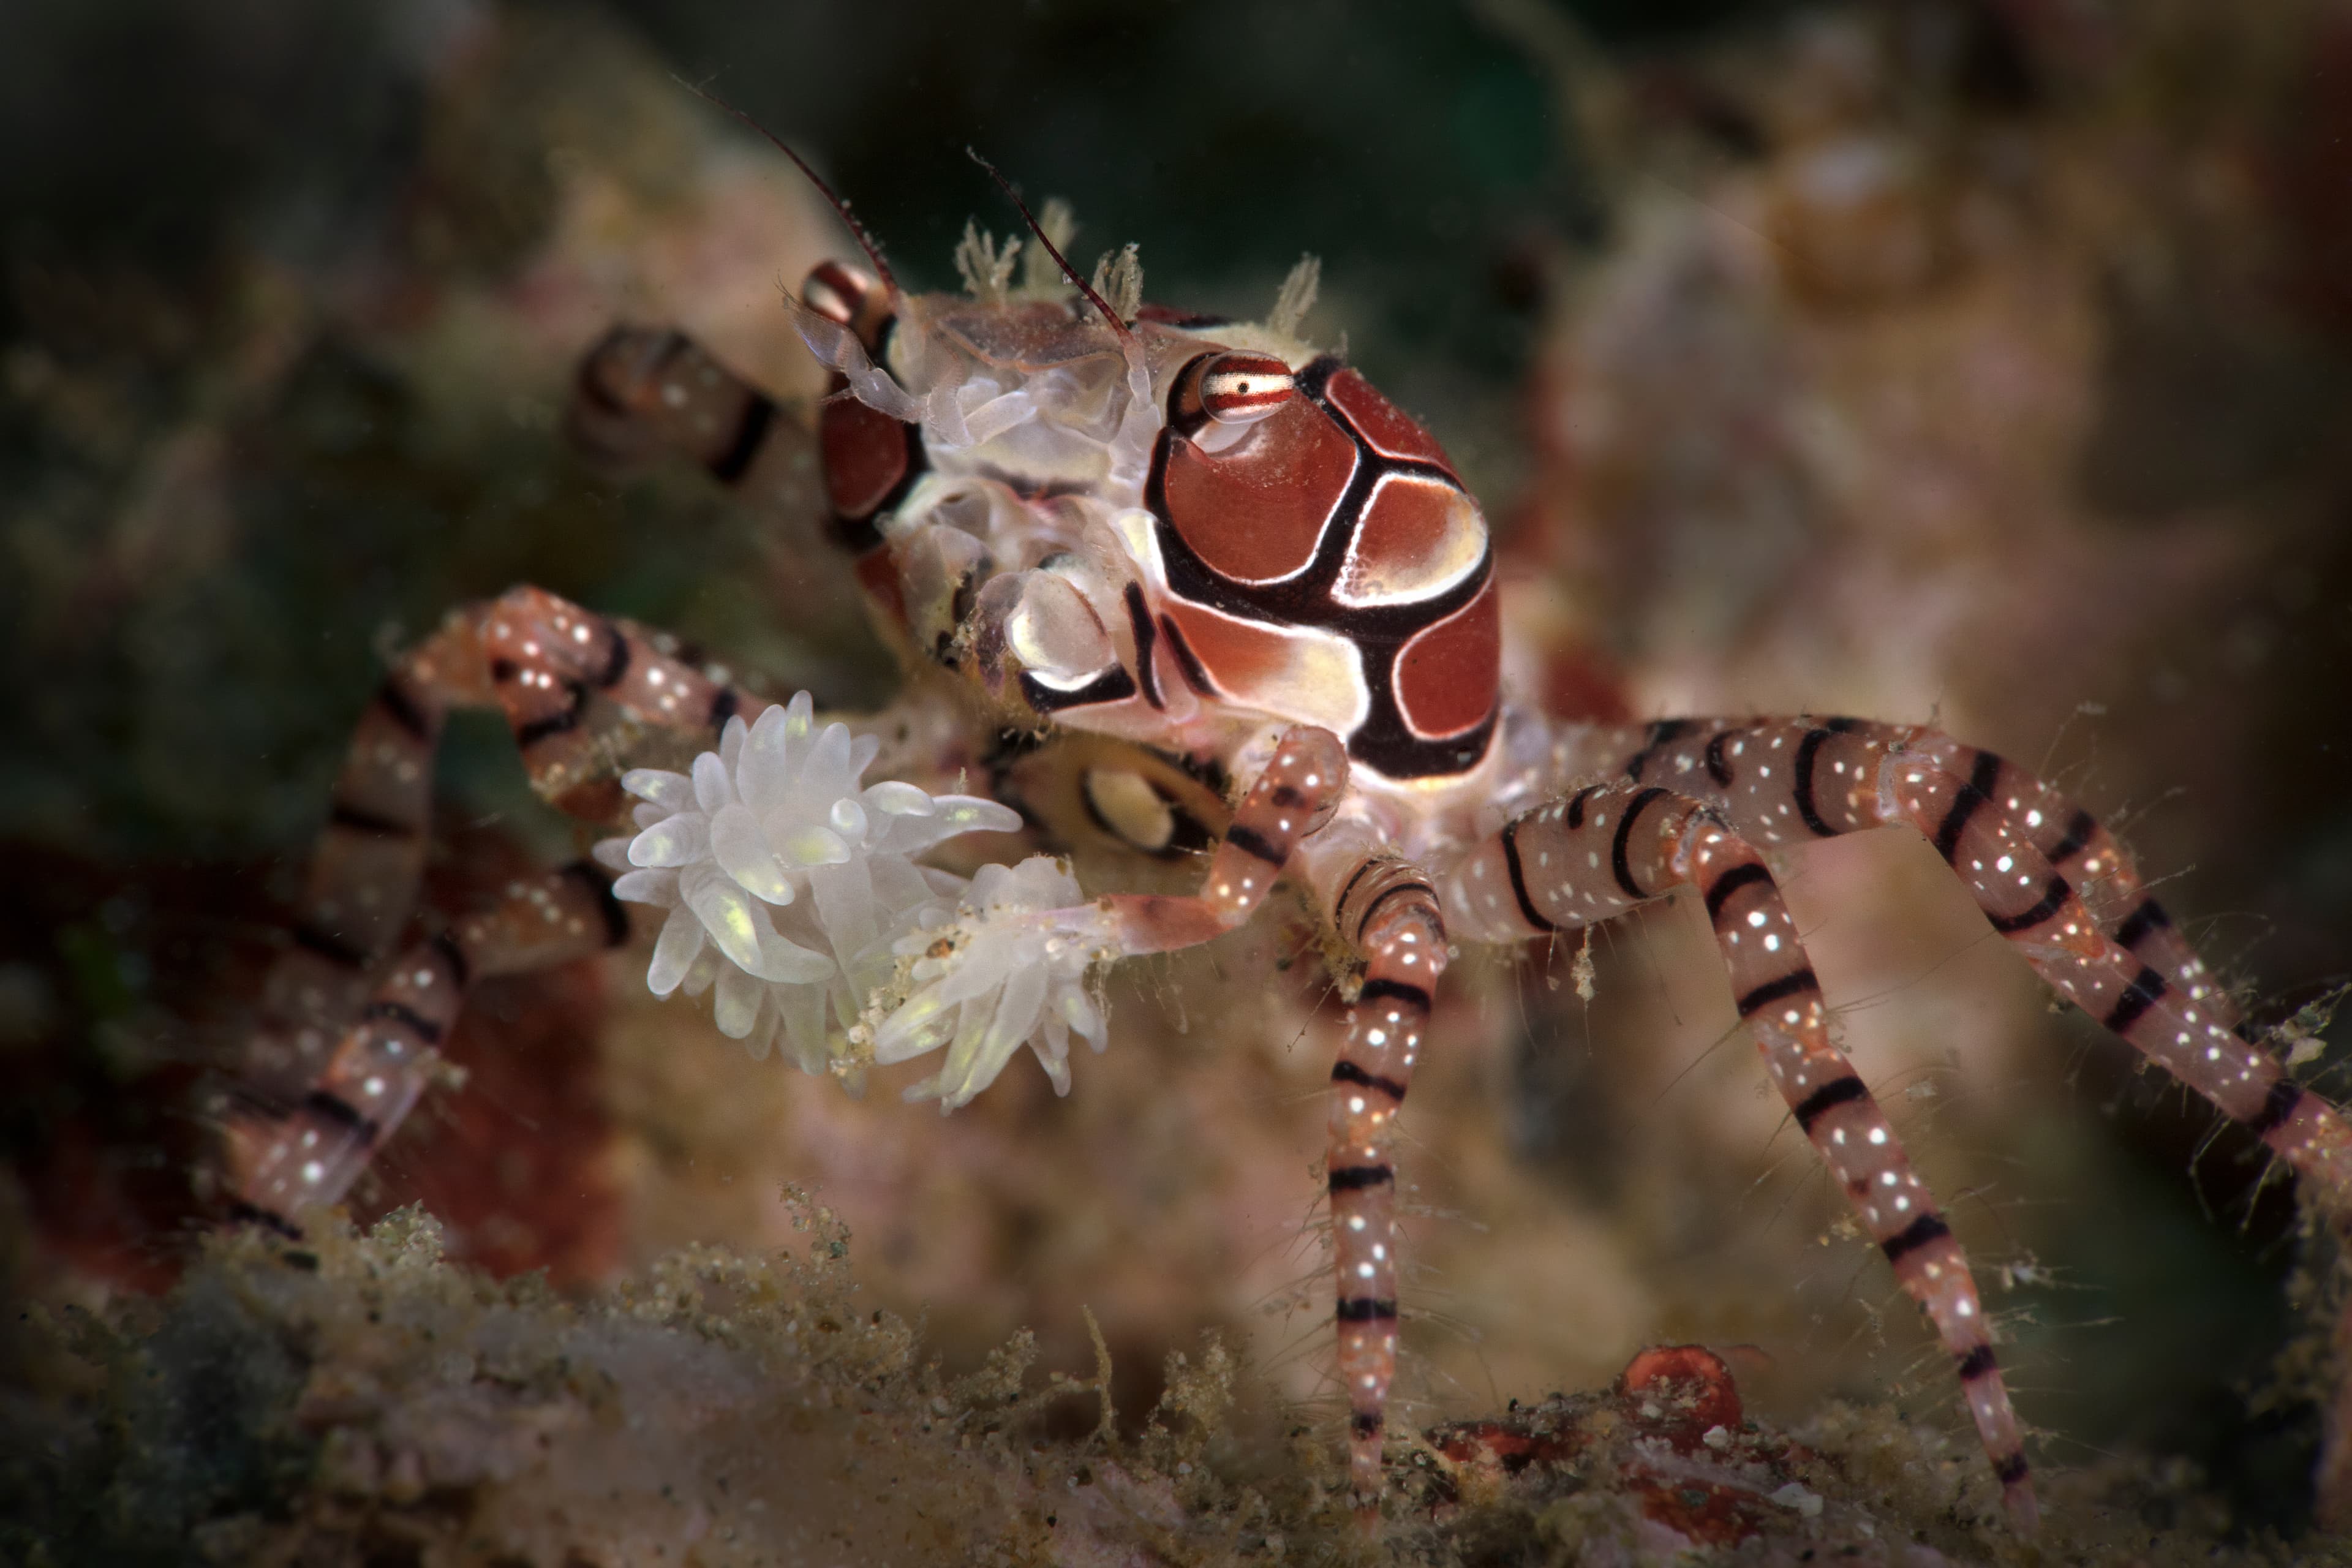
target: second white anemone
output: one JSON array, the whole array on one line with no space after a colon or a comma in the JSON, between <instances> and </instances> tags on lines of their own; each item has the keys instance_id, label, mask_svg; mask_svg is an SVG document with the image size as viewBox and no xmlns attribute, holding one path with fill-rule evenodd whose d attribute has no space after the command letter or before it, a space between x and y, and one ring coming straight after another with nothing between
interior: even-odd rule
<instances>
[{"instance_id":1,"label":"second white anemone","mask_svg":"<svg viewBox=\"0 0 2352 1568\"><path fill-rule=\"evenodd\" d=\"M1065 868L1043 855L1013 867L983 866L955 910L923 913L915 931L897 942L900 955L914 959L908 976L918 986L875 1030L874 1058L882 1064L912 1058L945 1045L949 1050L939 1074L908 1091L908 1100L938 1098L944 1111L963 1105L995 1079L1020 1046L1029 1044L1059 1093L1069 1092L1068 1044L1075 1033L1099 1053L1108 1040L1104 1012L1087 993L1084 976L1097 961L1111 956L1108 928Z\"/></svg>"}]
</instances>

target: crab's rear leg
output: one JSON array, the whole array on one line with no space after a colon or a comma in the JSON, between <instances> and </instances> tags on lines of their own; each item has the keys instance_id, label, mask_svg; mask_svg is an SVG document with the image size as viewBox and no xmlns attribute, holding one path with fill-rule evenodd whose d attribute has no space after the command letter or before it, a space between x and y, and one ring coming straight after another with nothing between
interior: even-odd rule
<instances>
[{"instance_id":1,"label":"crab's rear leg","mask_svg":"<svg viewBox=\"0 0 2352 1568\"><path fill-rule=\"evenodd\" d=\"M292 1217L303 1208L339 1201L424 1091L444 1040L455 1027L467 987L478 980L553 966L626 942L630 927L604 869L583 861L510 886L494 906L402 952L379 982L306 1092L289 1108L243 1104L227 1118L226 1162L232 1216L290 1235L299 1234Z\"/></svg>"},{"instance_id":2,"label":"crab's rear leg","mask_svg":"<svg viewBox=\"0 0 2352 1568\"><path fill-rule=\"evenodd\" d=\"M1966 1257L1874 1097L1830 1036L1823 995L1775 879L1755 847L1701 802L1664 788L1625 781L1585 789L1566 802L1517 819L1460 863L1447 879L1444 896L1457 932L1500 942L1594 924L1687 883L1703 897L1738 1005L1773 1081L1909 1294L1925 1310L1956 1364L1972 1417L2017 1527L2031 1530L2038 1514L2016 1422Z\"/></svg>"},{"instance_id":3,"label":"crab's rear leg","mask_svg":"<svg viewBox=\"0 0 2352 1568\"><path fill-rule=\"evenodd\" d=\"M261 1016L239 1070L259 1089L294 1089L322 1061L331 1030L355 1011L365 993L367 972L384 956L407 921L422 878L434 760L450 693L440 682L399 670L388 677L362 714L333 789L330 814L308 865L289 944L274 961L264 985Z\"/></svg>"},{"instance_id":4,"label":"crab's rear leg","mask_svg":"<svg viewBox=\"0 0 2352 1568\"><path fill-rule=\"evenodd\" d=\"M232 1185L240 1203L282 1220L285 1194L267 1173L304 1170L334 1126L366 1131L365 1148L381 1142L415 1101L430 1068L430 1049L453 1021L463 973L509 973L562 961L624 937L598 871L585 866L510 889L505 904L383 969L383 959L410 924L424 861L435 752L447 710L459 706L497 706L506 716L535 788L560 805L593 816L610 815L601 789L633 731L667 730L703 739L739 711L751 717L766 706L661 651L643 630L591 613L533 587L459 611L397 664L363 714L334 789L330 816L309 868L291 939L272 967L246 1075L248 1092L227 1115ZM299 1184L302 1201L332 1201L364 1165L364 1151L350 1168L320 1159L321 1179Z\"/></svg>"},{"instance_id":5,"label":"crab's rear leg","mask_svg":"<svg viewBox=\"0 0 2352 1568\"><path fill-rule=\"evenodd\" d=\"M769 395L731 371L695 342L677 331L625 326L614 328L583 357L566 418L568 435L586 455L604 464L628 468L677 454L698 463L755 506L798 507L809 492L806 437L795 420Z\"/></svg>"},{"instance_id":6,"label":"crab's rear leg","mask_svg":"<svg viewBox=\"0 0 2352 1568\"><path fill-rule=\"evenodd\" d=\"M2352 1130L2322 1097L2303 1088L2241 1018L2233 1003L2143 890L2111 841L2102 856L2135 889L2122 914L2104 922L2090 913L2061 871L1999 805L2005 763L1980 752L1965 776L1945 768L1934 751L1916 745L1885 759L1881 778L1882 815L1899 814L1929 836L1999 930L2057 991L2260 1138L2291 1167L2312 1180L2315 1195L2341 1215L2352 1211Z\"/></svg>"},{"instance_id":7,"label":"crab's rear leg","mask_svg":"<svg viewBox=\"0 0 2352 1568\"><path fill-rule=\"evenodd\" d=\"M573 444L593 460L620 470L680 457L697 463L760 514L785 520L824 513L830 540L851 558L859 584L892 622L919 628L924 648L933 648L940 616L953 630L955 597L967 586L955 570L963 561L933 559L940 548L979 554L978 542L956 530L942 531L928 554L902 567L878 531L878 521L902 500L927 464L920 429L847 395L840 375L811 419L739 375L700 345L677 331L624 325L611 330L583 358L565 421ZM847 269L827 263L811 276L807 298L876 342L887 317L886 295ZM925 573L946 585L923 602Z\"/></svg>"},{"instance_id":8,"label":"crab's rear leg","mask_svg":"<svg viewBox=\"0 0 2352 1568\"><path fill-rule=\"evenodd\" d=\"M1916 826L1950 865L2000 934L2061 994L2259 1137L2338 1215L2352 1215L2352 1126L2321 1097L2295 1083L2147 890L2138 870L2103 826L2016 764L1931 729L1836 719L1654 724L1624 767L1629 776L1675 784L1717 803L1734 826L1761 845L1783 846L1889 824Z\"/></svg>"},{"instance_id":9,"label":"crab's rear leg","mask_svg":"<svg viewBox=\"0 0 2352 1568\"><path fill-rule=\"evenodd\" d=\"M2307 1182L2306 1191L2340 1227L2352 1223L2352 1124L2321 1095L2300 1085L2252 1027L2147 888L2138 868L2097 819L2014 763L1932 729L1838 719L1733 721L1665 721L1622 738L1627 774L1677 782L1717 801L1738 828L1769 844L1795 843L1885 824L1908 824L1925 835L1967 886L1991 923L2059 993L2246 1128ZM2340 1393L2322 1464L2322 1510L2334 1519L2352 1518L2352 1384ZM2339 1343L2352 1343L2352 1323L2338 1328Z\"/></svg>"}]
</instances>

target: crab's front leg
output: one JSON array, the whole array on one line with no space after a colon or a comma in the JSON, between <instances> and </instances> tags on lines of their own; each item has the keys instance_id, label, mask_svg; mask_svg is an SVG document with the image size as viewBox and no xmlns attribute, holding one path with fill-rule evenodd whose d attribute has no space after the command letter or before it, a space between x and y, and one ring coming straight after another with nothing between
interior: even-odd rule
<instances>
[{"instance_id":1,"label":"crab's front leg","mask_svg":"<svg viewBox=\"0 0 2352 1568\"><path fill-rule=\"evenodd\" d=\"M1344 1042L1332 1068L1327 1170L1337 1283L1338 1373L1349 1405L1349 1473L1355 1508L1366 1522L1375 1520L1382 1485L1386 1401L1395 1368L1399 1316L1394 1229L1396 1180L1391 1152L1397 1115L1406 1096L1438 983L1449 959L1446 929L1436 893L1423 873L1407 862L1374 854L1357 861L1330 901L1335 926L1366 959L1361 984L1348 1016Z\"/></svg>"},{"instance_id":2,"label":"crab's front leg","mask_svg":"<svg viewBox=\"0 0 2352 1568\"><path fill-rule=\"evenodd\" d=\"M920 988L881 1019L872 1045L877 1061L901 1061L948 1043L950 1055L938 1076L909 1092L955 1108L977 1094L1037 1027L1037 1005L1057 970L1066 976L1094 962L1193 946L1240 926L1255 910L1307 837L1323 826L1344 794L1349 769L1344 748L1328 731L1291 728L1240 805L1196 895L1111 895L1089 904L1046 908L1024 903L1006 873L994 898L978 882L961 921L909 941ZM1339 1373L1349 1399L1351 1489L1360 1515L1374 1519L1381 1489L1385 1409L1395 1364L1398 1323L1393 1134L1447 954L1444 923L1432 883L1407 863L1381 856L1335 852L1336 881L1327 891L1337 925L1367 961L1332 1076L1327 1170L1333 1223ZM1064 994L1080 1014L1063 1022L1100 1044L1099 1018L1074 990ZM1057 1047L1038 1051L1061 1089L1068 1079Z\"/></svg>"},{"instance_id":3,"label":"crab's front leg","mask_svg":"<svg viewBox=\"0 0 2352 1568\"><path fill-rule=\"evenodd\" d=\"M1051 1043L1038 1052L1060 1089L1068 1084L1057 1048L1073 1027L1100 1046L1099 1022L1075 986L1062 988L1065 1014L1040 1016L1056 975L1070 981L1095 963L1196 946L1244 924L1274 886L1300 841L1328 821L1347 786L1345 749L1330 732L1300 725L1284 732L1212 857L1202 889L1191 895L1110 894L1089 903L1046 904L1044 900L1076 889L1066 876L1003 870L975 882L961 913L907 940L913 963L908 981L867 1026L874 1060L890 1064L949 1047L940 1072L909 1095L940 1100L944 1110L963 1105L993 1079L1014 1051L1043 1029Z\"/></svg>"}]
</instances>

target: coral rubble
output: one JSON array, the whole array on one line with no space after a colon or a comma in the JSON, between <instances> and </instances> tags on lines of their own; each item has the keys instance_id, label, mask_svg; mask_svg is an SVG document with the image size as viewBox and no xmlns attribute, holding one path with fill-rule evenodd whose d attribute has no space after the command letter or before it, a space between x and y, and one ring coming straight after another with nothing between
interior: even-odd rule
<instances>
[{"instance_id":1,"label":"coral rubble","mask_svg":"<svg viewBox=\"0 0 2352 1568\"><path fill-rule=\"evenodd\" d=\"M2023 1546L1995 1523L1995 1499L1968 1449L1885 1411L1831 1405L1789 1432L1747 1417L1726 1363L1696 1347L1645 1352L1610 1389L1448 1425L1395 1450L1381 1549L1355 1532L1328 1436L1286 1409L1216 1341L1170 1360L1165 1392L1138 1429L1123 1426L1108 1394L1108 1352L1098 1344L1092 1378L1034 1372L1034 1341L1018 1334L967 1376L950 1376L926 1356L917 1330L862 1297L838 1219L794 1194L795 1247L764 1258L693 1248L595 1297L567 1300L531 1276L501 1283L442 1258L438 1226L418 1210L401 1210L365 1234L327 1218L300 1248L250 1237L217 1239L170 1295L105 1312L26 1315L10 1348L38 1369L0 1408L0 1552L26 1563L543 1564L548 1568L856 1563L1119 1564L1322 1562L1669 1563L1718 1549L1747 1562L1966 1563L2284 1562L2279 1552L2226 1551L2187 1476L2118 1470L2058 1487L2045 1541Z\"/></svg>"}]
</instances>

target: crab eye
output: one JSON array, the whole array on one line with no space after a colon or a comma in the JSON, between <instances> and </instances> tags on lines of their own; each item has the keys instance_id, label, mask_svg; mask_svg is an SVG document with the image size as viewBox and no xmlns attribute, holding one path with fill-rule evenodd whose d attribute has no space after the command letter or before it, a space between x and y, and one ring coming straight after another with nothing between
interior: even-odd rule
<instances>
[{"instance_id":1,"label":"crab eye","mask_svg":"<svg viewBox=\"0 0 2352 1568\"><path fill-rule=\"evenodd\" d=\"M1271 415L1296 393L1294 377L1285 362L1270 356L1238 353L1219 353L1202 367L1199 384L1200 405L1209 417L1223 425L1249 424Z\"/></svg>"}]
</instances>

